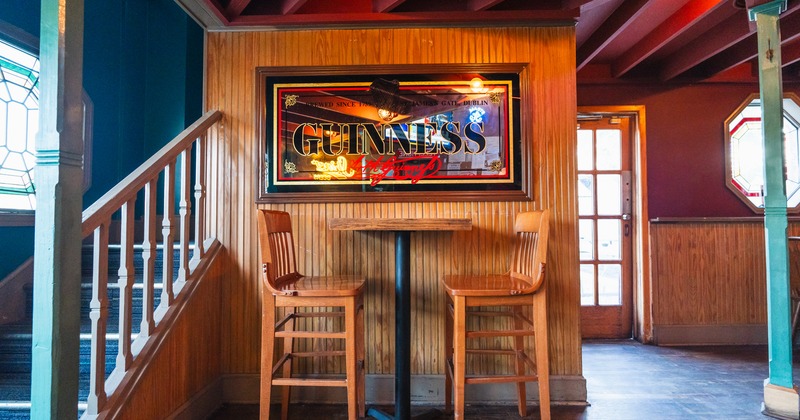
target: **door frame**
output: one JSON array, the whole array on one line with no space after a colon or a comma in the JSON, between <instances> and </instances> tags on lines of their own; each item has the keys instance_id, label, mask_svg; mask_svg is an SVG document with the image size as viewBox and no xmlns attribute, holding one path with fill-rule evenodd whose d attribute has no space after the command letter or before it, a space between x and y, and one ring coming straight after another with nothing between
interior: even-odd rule
<instances>
[{"instance_id":1,"label":"door frame","mask_svg":"<svg viewBox=\"0 0 800 420\"><path fill-rule=\"evenodd\" d=\"M633 221L632 226L632 275L633 337L640 342L647 343L653 343L652 318L652 286L649 251L649 224L647 200L646 131L645 105L629 105L627 106L577 106L578 114L591 114L605 117L616 116L626 116L631 118L632 134L631 138L632 170Z\"/></svg>"}]
</instances>

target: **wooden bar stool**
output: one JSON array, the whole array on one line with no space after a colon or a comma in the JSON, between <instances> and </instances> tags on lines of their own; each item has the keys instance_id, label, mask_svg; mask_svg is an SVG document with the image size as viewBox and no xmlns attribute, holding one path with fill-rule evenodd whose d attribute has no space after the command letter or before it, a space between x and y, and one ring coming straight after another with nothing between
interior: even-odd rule
<instances>
[{"instance_id":1,"label":"wooden bar stool","mask_svg":"<svg viewBox=\"0 0 800 420\"><path fill-rule=\"evenodd\" d=\"M343 387L347 388L348 418L354 420L365 414L364 363L364 342L363 297L364 279L356 276L307 277L297 272L290 216L285 212L261 210L258 217L263 283L262 342L260 411L262 420L269 419L272 385L283 386L281 416L283 420L287 418L291 386L324 386ZM292 376L293 359L307 357L327 357L344 355L346 367L346 377L342 379L326 379ZM345 340L345 351L332 350L299 352L294 350L294 338L310 339ZM338 318L344 320L344 328L340 331L322 331L296 330L296 320L309 318ZM330 312L299 312L298 308L325 308L342 307L344 311ZM277 362L273 363L277 337L283 339L283 351ZM276 312L277 308L288 308L284 316L276 323Z\"/></svg>"},{"instance_id":2,"label":"wooden bar stool","mask_svg":"<svg viewBox=\"0 0 800 420\"><path fill-rule=\"evenodd\" d=\"M441 279L446 292L445 303L446 312L445 349L446 370L445 401L446 410L450 412L452 405L452 395L455 390L455 419L464 419L464 384L517 383L518 410L521 417L527 415L525 382L538 380L541 419L550 419L550 407L547 314L544 280L548 236L549 210L519 213L515 221L515 242L510 270L507 274L474 276L460 275L448 275ZM502 355L514 357L514 374L502 375L466 375L466 357L468 353L498 356ZM467 316L509 317L512 321L513 329L501 330L467 330ZM511 348L493 349L467 349L467 339L511 337ZM533 361L524 350L524 336L534 336L535 356ZM475 311L477 307L507 307L503 310Z\"/></svg>"}]
</instances>

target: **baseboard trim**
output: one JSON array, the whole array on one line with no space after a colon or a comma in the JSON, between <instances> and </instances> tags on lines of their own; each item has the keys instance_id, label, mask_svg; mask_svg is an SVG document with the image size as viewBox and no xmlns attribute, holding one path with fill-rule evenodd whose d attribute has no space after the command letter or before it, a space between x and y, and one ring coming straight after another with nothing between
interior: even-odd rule
<instances>
[{"instance_id":1,"label":"baseboard trim","mask_svg":"<svg viewBox=\"0 0 800 420\"><path fill-rule=\"evenodd\" d=\"M260 375L256 374L231 374L222 376L222 399L224 403L239 404L259 404ZM554 405L587 405L586 381L583 376L551 376L551 400ZM427 405L444 404L444 375L411 375L411 393L412 405ZM483 404L508 404L516 401L516 387L512 384L488 384L467 386L465 398L468 402ZM368 404L385 405L394 405L394 377L390 375L366 375L366 399ZM309 403L340 403L347 399L344 388L318 387L295 387L292 391L293 401ZM532 383L527 387L528 401L536 401L538 397L538 384ZM281 391L276 387L274 395Z\"/></svg>"},{"instance_id":2,"label":"baseboard trim","mask_svg":"<svg viewBox=\"0 0 800 420\"><path fill-rule=\"evenodd\" d=\"M166 420L189 420L207 418L223 404L223 382L222 378L218 378L200 391L195 394L192 398L181 406L171 415Z\"/></svg>"},{"instance_id":3,"label":"baseboard trim","mask_svg":"<svg viewBox=\"0 0 800 420\"><path fill-rule=\"evenodd\" d=\"M656 345L664 346L681 345L756 345L767 344L767 324L739 324L737 325L655 325L653 329L653 340Z\"/></svg>"}]
</instances>

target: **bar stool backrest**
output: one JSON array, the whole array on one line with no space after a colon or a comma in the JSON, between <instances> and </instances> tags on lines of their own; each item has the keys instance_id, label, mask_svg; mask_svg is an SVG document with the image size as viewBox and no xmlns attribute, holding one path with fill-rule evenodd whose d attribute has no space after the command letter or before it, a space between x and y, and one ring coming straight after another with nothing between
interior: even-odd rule
<instances>
[{"instance_id":1,"label":"bar stool backrest","mask_svg":"<svg viewBox=\"0 0 800 420\"><path fill-rule=\"evenodd\" d=\"M518 214L515 221L515 245L510 270L511 276L525 280L530 286L520 291L520 294L534 293L540 288L544 281L549 231L549 209L541 211L522 212Z\"/></svg>"},{"instance_id":2,"label":"bar stool backrest","mask_svg":"<svg viewBox=\"0 0 800 420\"><path fill-rule=\"evenodd\" d=\"M266 210L260 210L258 219L259 227L260 252L264 285L274 294L284 294L288 284L303 276L297 272L296 255L294 247L290 214L286 212Z\"/></svg>"}]
</instances>

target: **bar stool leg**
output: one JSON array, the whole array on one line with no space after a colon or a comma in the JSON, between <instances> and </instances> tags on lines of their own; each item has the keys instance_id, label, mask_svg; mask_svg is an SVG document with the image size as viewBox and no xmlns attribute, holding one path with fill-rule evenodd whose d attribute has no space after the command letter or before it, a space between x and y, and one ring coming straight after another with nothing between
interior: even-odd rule
<instances>
[{"instance_id":1,"label":"bar stool leg","mask_svg":"<svg viewBox=\"0 0 800 420\"><path fill-rule=\"evenodd\" d=\"M455 332L453 340L453 350L454 354L453 363L453 377L455 398L454 419L459 420L464 418L465 401L464 396L465 383L466 347L466 311L465 298L461 296L453 296L454 305L453 326Z\"/></svg>"},{"instance_id":2,"label":"bar stool leg","mask_svg":"<svg viewBox=\"0 0 800 420\"><path fill-rule=\"evenodd\" d=\"M541 290L533 295L533 324L534 322L536 368L538 377L539 397L541 419L546 420L550 420L550 398L549 375L549 358L548 337L547 318L546 295L544 290Z\"/></svg>"},{"instance_id":3,"label":"bar stool leg","mask_svg":"<svg viewBox=\"0 0 800 420\"><path fill-rule=\"evenodd\" d=\"M453 319L449 309L451 300L449 295L445 294L444 297L445 324L445 355L444 359L445 363L445 413L452 413L452 405L453 383L449 366L453 361Z\"/></svg>"},{"instance_id":4,"label":"bar stool leg","mask_svg":"<svg viewBox=\"0 0 800 420\"><path fill-rule=\"evenodd\" d=\"M356 329L356 340L358 373L357 381L358 393L357 397L358 403L358 416L360 417L365 416L366 411L365 384L365 374L366 370L365 357L364 317L365 315L365 309L363 303L363 294L359 299L357 306Z\"/></svg>"},{"instance_id":5,"label":"bar stool leg","mask_svg":"<svg viewBox=\"0 0 800 420\"><path fill-rule=\"evenodd\" d=\"M348 298L345 303L346 362L348 414L348 419L353 420L358 419L358 384L356 332L356 307L354 298Z\"/></svg>"},{"instance_id":6,"label":"bar stool leg","mask_svg":"<svg viewBox=\"0 0 800 420\"><path fill-rule=\"evenodd\" d=\"M515 361L515 371L517 376L525 376L525 364L522 356L524 353L524 336L515 336L514 339ZM520 416L524 418L527 414L526 383L523 380L517 383L518 411ZM522 330L524 327L523 322L520 317L521 315L521 307L515 305L512 309L514 315L513 324L515 330Z\"/></svg>"},{"instance_id":7,"label":"bar stool leg","mask_svg":"<svg viewBox=\"0 0 800 420\"><path fill-rule=\"evenodd\" d=\"M281 420L287 420L291 396L291 386L284 386L282 389L281 416ZM292 376L292 371L294 360L291 358L283 364L283 378L289 378ZM284 337L283 342L284 346L283 351L284 354L293 354L293 337ZM293 315L286 323L284 327L284 331L294 331L296 319ZM289 307L286 310L293 314L297 311L297 307Z\"/></svg>"},{"instance_id":8,"label":"bar stool leg","mask_svg":"<svg viewBox=\"0 0 800 420\"><path fill-rule=\"evenodd\" d=\"M262 343L261 366L260 401L260 420L269 420L270 414L272 379L273 360L275 335L275 304L273 296L267 295L263 304L264 306L262 314Z\"/></svg>"}]
</instances>

